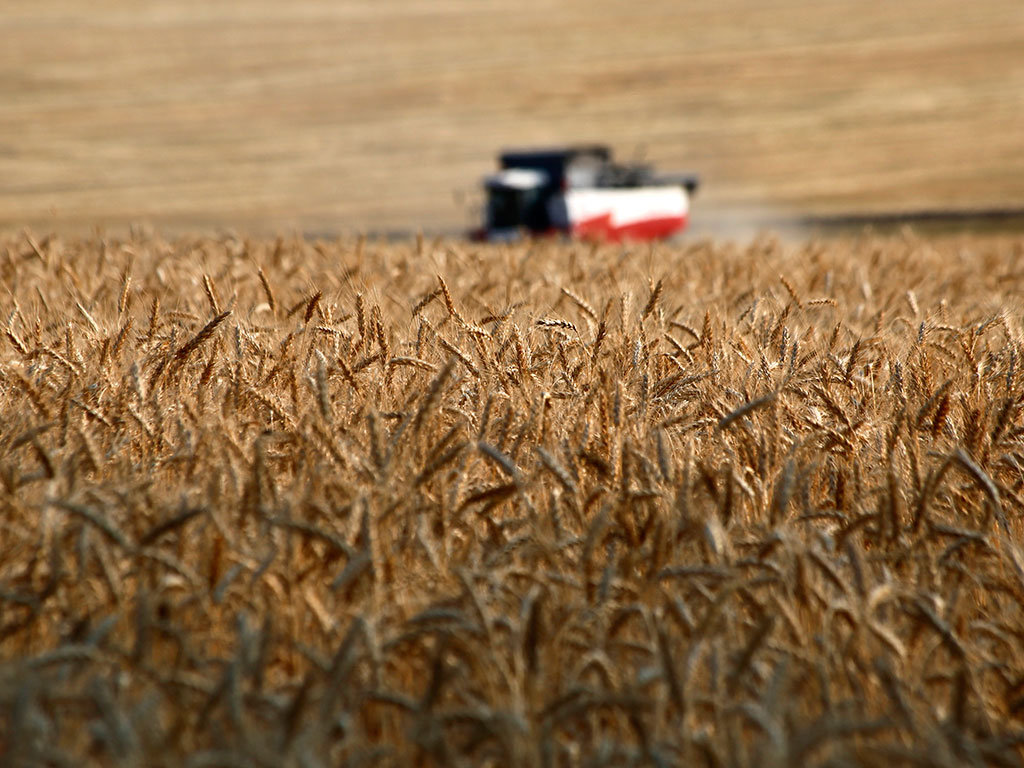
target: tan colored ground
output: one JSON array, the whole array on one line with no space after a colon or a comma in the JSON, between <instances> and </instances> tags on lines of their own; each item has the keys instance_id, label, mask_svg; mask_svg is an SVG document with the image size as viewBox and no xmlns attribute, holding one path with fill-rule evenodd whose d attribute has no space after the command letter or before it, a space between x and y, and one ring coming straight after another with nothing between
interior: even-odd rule
<instances>
[{"instance_id":1,"label":"tan colored ground","mask_svg":"<svg viewBox=\"0 0 1024 768\"><path fill-rule=\"evenodd\" d=\"M160 2L9 2L0 13L0 225L85 226L146 220L164 228L229 225L266 230L296 224L309 229L453 227L468 221L452 193L472 188L501 145L583 140L605 140L627 155L642 145L660 166L701 171L706 181L702 205L708 215L725 207L825 211L1024 203L1024 8L1020 0L911 0L895 3L725 0L695 4L672 0L567 2L462 0L426 3L408 0Z\"/></svg>"}]
</instances>

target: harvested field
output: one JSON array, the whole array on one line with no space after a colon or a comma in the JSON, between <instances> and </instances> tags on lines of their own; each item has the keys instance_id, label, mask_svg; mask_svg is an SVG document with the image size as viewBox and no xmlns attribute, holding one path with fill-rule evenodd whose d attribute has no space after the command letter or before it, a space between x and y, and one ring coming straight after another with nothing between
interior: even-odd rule
<instances>
[{"instance_id":1,"label":"harvested field","mask_svg":"<svg viewBox=\"0 0 1024 768\"><path fill-rule=\"evenodd\" d=\"M1024 396L1022 312L1024 239L1006 237L918 239L911 235L784 245L766 236L744 247L706 242L630 249L554 243L492 248L431 240L394 244L222 238L73 240L12 233L0 239L3 339L0 355L0 761L5 765L437 765L548 766L1021 765L1024 734L1024 552Z\"/></svg>"},{"instance_id":2,"label":"harvested field","mask_svg":"<svg viewBox=\"0 0 1024 768\"><path fill-rule=\"evenodd\" d=\"M150 222L166 231L228 227L271 234L292 227L318 232L450 230L467 226L466 199L503 145L607 141L626 159L640 152L664 170L695 170L705 179L694 220L727 231L735 209L764 215L1024 206L1024 4L1017 0L903 0L886 3L857 0L718 0L707 2L596 0L444 0L291 0L163 0L157 4L129 0L7 0L0 14L5 33L0 52L0 226L76 229Z\"/></svg>"}]
</instances>

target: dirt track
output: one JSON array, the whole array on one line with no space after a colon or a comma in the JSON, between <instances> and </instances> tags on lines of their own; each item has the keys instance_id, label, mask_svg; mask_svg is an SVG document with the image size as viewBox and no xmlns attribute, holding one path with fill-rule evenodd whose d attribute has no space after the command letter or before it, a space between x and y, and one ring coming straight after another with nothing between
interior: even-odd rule
<instances>
[{"instance_id":1,"label":"dirt track","mask_svg":"<svg viewBox=\"0 0 1024 768\"><path fill-rule=\"evenodd\" d=\"M502 144L602 140L628 156L641 146L660 167L699 170L706 180L700 205L709 218L723 210L828 213L899 208L1003 206L1024 203L1024 6L1017 0L878 3L726 0L685 9L677 2L564 2L555 13L541 0L516 3L453 0L429 5L397 0L333 3L301 0L284 7L266 0L148 5L112 0L88 8L74 2L8 3L2 13L5 31L0 67L0 226L61 227L148 221L165 228L231 226L268 230L294 224L309 229L455 227L467 221L453 193L470 190Z\"/></svg>"}]
</instances>

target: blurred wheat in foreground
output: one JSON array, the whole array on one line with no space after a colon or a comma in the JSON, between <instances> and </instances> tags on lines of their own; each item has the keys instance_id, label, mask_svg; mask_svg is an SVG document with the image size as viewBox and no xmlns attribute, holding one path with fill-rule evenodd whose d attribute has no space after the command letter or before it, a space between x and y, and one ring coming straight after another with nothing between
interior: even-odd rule
<instances>
[{"instance_id":1,"label":"blurred wheat in foreground","mask_svg":"<svg viewBox=\"0 0 1024 768\"><path fill-rule=\"evenodd\" d=\"M1023 765L1024 732L1024 334L1024 239L892 237L785 246L767 236L746 247L712 244L625 248L552 243L480 248L460 243L249 241L233 237L168 241L152 236L74 241L15 232L0 237L0 764L65 766L576 766Z\"/></svg>"}]
</instances>

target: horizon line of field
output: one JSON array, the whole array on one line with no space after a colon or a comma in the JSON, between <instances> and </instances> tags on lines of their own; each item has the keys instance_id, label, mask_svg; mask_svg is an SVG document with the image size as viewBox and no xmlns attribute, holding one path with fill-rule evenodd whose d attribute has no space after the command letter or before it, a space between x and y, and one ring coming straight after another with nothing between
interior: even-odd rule
<instances>
[{"instance_id":1,"label":"horizon line of field","mask_svg":"<svg viewBox=\"0 0 1024 768\"><path fill-rule=\"evenodd\" d=\"M882 233L895 231L908 227L925 234L946 234L975 231L986 233L1007 233L1024 232L1024 206L976 208L936 208L883 211L796 215L783 215L712 213L694 220L702 235L715 235L735 229L738 222L749 232L795 231L836 236L858 234L866 230L876 230ZM387 228L356 230L367 238L392 242L407 240L419 236L442 237L458 237L467 235L466 229L444 228ZM311 228L301 233L308 240L338 238L343 232Z\"/></svg>"},{"instance_id":2,"label":"horizon line of field","mask_svg":"<svg viewBox=\"0 0 1024 768\"><path fill-rule=\"evenodd\" d=\"M723 209L694 216L690 227L682 236L740 239L770 233L841 237L865 233L891 234L908 227L919 234L931 235L975 233L982 234L1005 234L1024 233L1024 204L1003 207L943 208L791 215ZM470 236L469 228L442 227L376 228L343 227L333 228L318 226L308 227L284 227L278 234L290 233L307 241L338 239L357 235L368 240L399 242L422 237L459 239ZM205 228L207 232L229 235L244 234L245 227L207 222L205 226L169 225L164 234L179 235L200 234ZM23 226L0 220L0 232L32 231L45 232L47 228L27 223ZM130 232L163 230L160 224L140 221L122 225ZM110 233L120 227L99 225L99 231ZM60 226L50 231L59 235Z\"/></svg>"}]
</instances>

